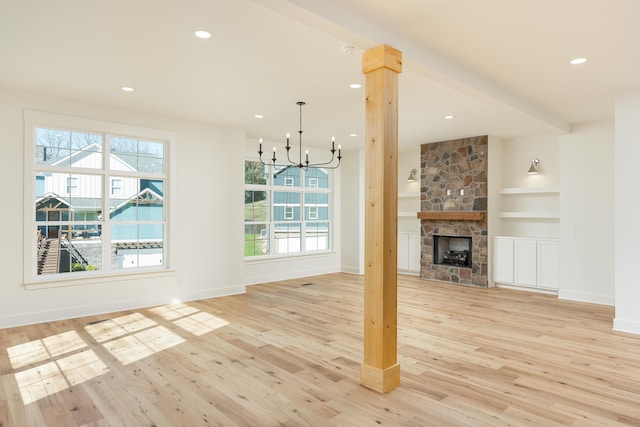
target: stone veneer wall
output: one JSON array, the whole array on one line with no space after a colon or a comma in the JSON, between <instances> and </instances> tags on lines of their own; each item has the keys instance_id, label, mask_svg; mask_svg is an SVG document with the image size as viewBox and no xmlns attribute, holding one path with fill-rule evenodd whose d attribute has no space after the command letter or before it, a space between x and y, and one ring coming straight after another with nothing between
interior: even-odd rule
<instances>
[{"instance_id":1,"label":"stone veneer wall","mask_svg":"<svg viewBox=\"0 0 640 427\"><path fill-rule=\"evenodd\" d=\"M421 145L421 211L451 212L487 211L488 136L480 136L425 144ZM457 220L421 220L421 263L420 276L425 279L488 287L488 233L486 215L484 219L479 221ZM472 268L433 264L433 253L434 235L463 236L472 237ZM464 189L464 195L460 195L460 189ZM451 190L451 195L447 196L447 190Z\"/></svg>"}]
</instances>

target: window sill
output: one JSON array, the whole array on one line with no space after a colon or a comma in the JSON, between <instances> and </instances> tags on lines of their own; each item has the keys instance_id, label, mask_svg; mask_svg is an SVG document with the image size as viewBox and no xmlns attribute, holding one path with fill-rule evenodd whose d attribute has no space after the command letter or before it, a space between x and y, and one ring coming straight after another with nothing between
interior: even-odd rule
<instances>
[{"instance_id":1,"label":"window sill","mask_svg":"<svg viewBox=\"0 0 640 427\"><path fill-rule=\"evenodd\" d=\"M25 281L24 286L25 290L33 290L84 285L93 285L98 284L119 282L133 280L154 278L169 277L175 276L177 270L171 269L161 270L149 271L151 270L122 273L115 273L107 275L82 275L82 277L60 277L53 280L41 280Z\"/></svg>"}]
</instances>

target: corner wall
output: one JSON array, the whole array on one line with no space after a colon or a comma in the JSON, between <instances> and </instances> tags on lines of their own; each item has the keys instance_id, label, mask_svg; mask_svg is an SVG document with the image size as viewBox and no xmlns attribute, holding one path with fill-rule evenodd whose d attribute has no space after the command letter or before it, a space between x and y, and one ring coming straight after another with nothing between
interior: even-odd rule
<instances>
[{"instance_id":1,"label":"corner wall","mask_svg":"<svg viewBox=\"0 0 640 427\"><path fill-rule=\"evenodd\" d=\"M638 261L640 253L640 222L637 217L640 210L640 199L638 195L638 161L640 157L640 89L616 98L615 147L615 160L614 164L615 176L615 298L616 312L613 329L640 334L640 286L638 282Z\"/></svg>"},{"instance_id":2,"label":"corner wall","mask_svg":"<svg viewBox=\"0 0 640 427\"><path fill-rule=\"evenodd\" d=\"M578 301L614 305L614 261L618 256L614 242L614 178L616 167L614 167L614 121L601 121L576 125L572 127L571 133L560 137L560 161L562 165L560 172L561 191L560 254L560 283L559 298ZM633 184L633 192L637 191L637 185Z\"/></svg>"}]
</instances>

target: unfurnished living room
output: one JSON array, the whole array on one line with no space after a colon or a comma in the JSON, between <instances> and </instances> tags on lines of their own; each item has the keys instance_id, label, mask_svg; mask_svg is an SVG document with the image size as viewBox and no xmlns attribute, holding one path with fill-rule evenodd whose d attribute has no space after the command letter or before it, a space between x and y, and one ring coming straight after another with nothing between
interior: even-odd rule
<instances>
[{"instance_id":1,"label":"unfurnished living room","mask_svg":"<svg viewBox=\"0 0 640 427\"><path fill-rule=\"evenodd\" d=\"M0 426L359 426L640 425L640 291L636 270L638 250L636 163L640 155L640 58L636 55L640 4L633 0L414 1L186 0L89 2L28 0L0 6L0 129L3 151L3 277L0 281Z\"/></svg>"}]
</instances>

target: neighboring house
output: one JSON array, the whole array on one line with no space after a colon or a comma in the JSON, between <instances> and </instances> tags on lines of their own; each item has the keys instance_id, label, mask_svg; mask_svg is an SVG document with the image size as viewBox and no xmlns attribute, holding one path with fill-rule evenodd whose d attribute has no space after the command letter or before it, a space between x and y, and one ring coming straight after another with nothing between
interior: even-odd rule
<instances>
[{"instance_id":1,"label":"neighboring house","mask_svg":"<svg viewBox=\"0 0 640 427\"><path fill-rule=\"evenodd\" d=\"M102 237L103 212L102 195L104 188L99 175L59 173L40 173L36 177L36 221L44 223L37 228L42 241L63 238L61 254L57 266L79 263L85 267L90 264L99 265L101 257L100 245L94 242ZM109 186L109 218L111 222L111 242L115 246L113 264L119 268L161 264L162 252L157 248L162 248L163 234L162 227L155 224L137 225L127 221L161 221L164 215L163 194L163 184L162 180L139 179L126 176L111 176ZM101 148L98 144L92 144L66 158L44 162L51 165L89 169L97 169L103 163ZM126 157L111 153L109 161L110 170L134 172L136 168L126 162ZM40 270L45 263L44 254L38 260ZM66 271L56 267L54 272Z\"/></svg>"},{"instance_id":2,"label":"neighboring house","mask_svg":"<svg viewBox=\"0 0 640 427\"><path fill-rule=\"evenodd\" d=\"M283 187L283 191L273 191L273 215L275 239L276 244L275 253L297 252L301 250L300 243L300 236L304 233L306 250L329 249L329 193L322 190L328 188L329 171L322 168L309 168L303 175L300 168L293 166L279 169L274 173L274 188ZM304 188L304 192L294 190ZM305 176L303 184L301 176Z\"/></svg>"}]
</instances>

